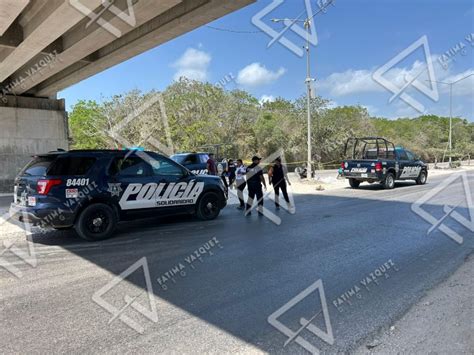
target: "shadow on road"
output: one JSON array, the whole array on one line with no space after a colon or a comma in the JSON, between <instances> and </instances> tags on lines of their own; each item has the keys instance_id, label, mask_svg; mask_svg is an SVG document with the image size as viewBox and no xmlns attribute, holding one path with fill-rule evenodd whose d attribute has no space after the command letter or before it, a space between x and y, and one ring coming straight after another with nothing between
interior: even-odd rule
<instances>
[{"instance_id":1,"label":"shadow on road","mask_svg":"<svg viewBox=\"0 0 474 355\"><path fill-rule=\"evenodd\" d=\"M424 289L444 276L436 273L431 264L422 262L420 255L454 267L459 264L472 246L472 234L460 224L448 218L444 222L465 239L465 244L460 246L437 229L428 236L429 224L412 212L410 203L371 198L331 196L327 195L301 195L296 198L296 215L291 215L283 210L276 212L282 219L281 225L277 226L264 217L244 217L232 206L227 207L217 220L202 223L191 217L157 218L120 224L115 239L94 243L83 242L71 232L55 232L33 235L33 241L38 244L59 246L117 276L143 257L147 258L154 295L158 298L166 301L192 315L264 351L279 352L287 338L267 323L267 317L318 279L323 279L336 340L344 338L333 347L315 338L318 348L332 351L345 349L358 340L344 337L346 313L338 312L331 304L332 300L347 291L364 276L389 259L401 264L404 273L395 275L389 287L390 299L380 298L385 291L382 287L369 294L373 298L361 302L378 301L373 307L385 307L384 302L399 304L396 309L381 313L390 319L395 319L412 303L406 296L406 289L416 290L421 295ZM438 218L443 217L443 205L430 204L422 207ZM290 329L298 330L300 316L296 314L283 319ZM416 191L421 188L410 183L401 183L396 187ZM142 277L126 279L146 290ZM201 249L211 240L219 241L203 254ZM174 271L180 264L185 266L186 277ZM185 259L197 252L200 257L190 263ZM458 207L457 212L468 218L467 208ZM377 190L378 186L362 185L361 190ZM374 331L377 324L374 320L364 331ZM97 306L97 311L104 312L104 327L109 317L108 313ZM144 318L142 322L152 330L154 325ZM364 311L354 307L347 312L359 312L363 317ZM159 325L163 327L167 320L160 320ZM112 279L104 278L103 283L107 284ZM77 245L91 246L81 249ZM91 296L98 290L90 290ZM294 344L292 349L301 350ZM396 286L403 281L403 287Z\"/></svg>"}]
</instances>

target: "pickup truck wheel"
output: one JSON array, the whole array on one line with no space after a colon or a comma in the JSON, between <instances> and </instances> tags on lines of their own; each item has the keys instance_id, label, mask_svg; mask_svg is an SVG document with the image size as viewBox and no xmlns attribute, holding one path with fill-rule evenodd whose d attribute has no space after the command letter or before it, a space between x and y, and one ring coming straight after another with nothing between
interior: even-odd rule
<instances>
[{"instance_id":1,"label":"pickup truck wheel","mask_svg":"<svg viewBox=\"0 0 474 355\"><path fill-rule=\"evenodd\" d=\"M107 239L111 237L117 225L118 219L112 207L101 203L95 203L85 208L81 213L75 224L75 230L82 239L89 241L97 241Z\"/></svg>"},{"instance_id":2,"label":"pickup truck wheel","mask_svg":"<svg viewBox=\"0 0 474 355\"><path fill-rule=\"evenodd\" d=\"M212 192L208 192L203 195L200 200L197 207L196 214L199 219L204 220L211 220L217 218L220 213L219 201L219 197L216 193Z\"/></svg>"},{"instance_id":3,"label":"pickup truck wheel","mask_svg":"<svg viewBox=\"0 0 474 355\"><path fill-rule=\"evenodd\" d=\"M427 172L422 170L420 173L420 174L416 180L416 184L421 185L422 185L426 184L427 178Z\"/></svg>"},{"instance_id":4,"label":"pickup truck wheel","mask_svg":"<svg viewBox=\"0 0 474 355\"><path fill-rule=\"evenodd\" d=\"M384 181L383 185L385 189L393 189L395 186L395 178L393 173L387 173L386 177Z\"/></svg>"},{"instance_id":5,"label":"pickup truck wheel","mask_svg":"<svg viewBox=\"0 0 474 355\"><path fill-rule=\"evenodd\" d=\"M360 181L351 178L350 180L349 178L349 183L352 189L353 188L358 188L360 185Z\"/></svg>"}]
</instances>

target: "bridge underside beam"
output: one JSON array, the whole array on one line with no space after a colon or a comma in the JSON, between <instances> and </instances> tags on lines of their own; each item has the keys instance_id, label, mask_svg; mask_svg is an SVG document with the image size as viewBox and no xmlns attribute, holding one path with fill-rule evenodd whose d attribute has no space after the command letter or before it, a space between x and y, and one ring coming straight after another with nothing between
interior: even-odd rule
<instances>
[{"instance_id":1,"label":"bridge underside beam","mask_svg":"<svg viewBox=\"0 0 474 355\"><path fill-rule=\"evenodd\" d=\"M40 97L54 97L57 92L89 77L225 15L256 1L254 0L117 0L112 4L122 11L119 16L109 8L104 8L101 0L37 0L23 3L23 11L0 36L0 81L3 94L25 95ZM133 4L132 9L127 6Z\"/></svg>"}]
</instances>

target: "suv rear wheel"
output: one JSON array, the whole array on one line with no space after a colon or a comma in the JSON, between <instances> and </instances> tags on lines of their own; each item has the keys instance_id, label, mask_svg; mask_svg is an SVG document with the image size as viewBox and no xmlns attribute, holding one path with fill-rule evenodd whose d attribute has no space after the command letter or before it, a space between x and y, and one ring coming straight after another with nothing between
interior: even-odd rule
<instances>
[{"instance_id":1,"label":"suv rear wheel","mask_svg":"<svg viewBox=\"0 0 474 355\"><path fill-rule=\"evenodd\" d=\"M97 241L106 239L111 237L116 227L118 219L112 207L101 203L95 203L85 208L81 213L75 224L75 229L80 237L88 241Z\"/></svg>"},{"instance_id":2,"label":"suv rear wheel","mask_svg":"<svg viewBox=\"0 0 474 355\"><path fill-rule=\"evenodd\" d=\"M220 212L219 201L219 197L216 193L212 192L208 192L203 195L198 204L196 212L198 218L202 220L210 220L214 219L218 216Z\"/></svg>"}]
</instances>

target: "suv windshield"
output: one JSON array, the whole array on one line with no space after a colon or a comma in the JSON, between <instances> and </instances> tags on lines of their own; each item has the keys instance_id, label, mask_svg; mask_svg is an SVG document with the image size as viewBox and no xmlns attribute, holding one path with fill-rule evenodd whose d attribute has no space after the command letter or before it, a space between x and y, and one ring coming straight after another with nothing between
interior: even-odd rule
<instances>
[{"instance_id":1,"label":"suv windshield","mask_svg":"<svg viewBox=\"0 0 474 355\"><path fill-rule=\"evenodd\" d=\"M177 154L170 157L170 158L174 161L180 164L184 164L183 163L186 159L188 156L188 154Z\"/></svg>"}]
</instances>

